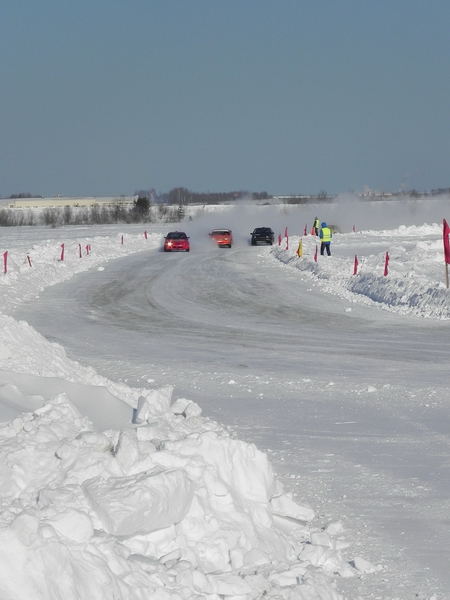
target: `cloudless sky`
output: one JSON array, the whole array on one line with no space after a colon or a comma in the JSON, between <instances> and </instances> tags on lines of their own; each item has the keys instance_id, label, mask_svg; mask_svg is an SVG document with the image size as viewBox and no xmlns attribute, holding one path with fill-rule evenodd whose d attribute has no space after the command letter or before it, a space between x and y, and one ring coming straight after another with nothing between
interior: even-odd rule
<instances>
[{"instance_id":1,"label":"cloudless sky","mask_svg":"<svg viewBox=\"0 0 450 600\"><path fill-rule=\"evenodd\" d=\"M154 188L159 192L182 186L198 192L244 190L281 194L360 191L365 188L395 192L402 187L423 191L450 185L450 0L2 0L0 11L0 196L18 193L76 196L133 194L136 190Z\"/></svg>"}]
</instances>

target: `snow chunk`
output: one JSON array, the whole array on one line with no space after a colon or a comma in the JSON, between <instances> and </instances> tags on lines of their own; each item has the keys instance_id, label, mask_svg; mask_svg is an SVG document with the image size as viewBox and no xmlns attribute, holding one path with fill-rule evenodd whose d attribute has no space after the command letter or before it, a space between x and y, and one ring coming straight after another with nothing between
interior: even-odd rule
<instances>
[{"instance_id":1,"label":"snow chunk","mask_svg":"<svg viewBox=\"0 0 450 600\"><path fill-rule=\"evenodd\" d=\"M139 396L137 407L134 412L133 419L133 423L143 423L156 416L168 410L170 406L173 389L173 386L169 385L157 390L152 390L148 392L147 396Z\"/></svg>"},{"instance_id":2,"label":"snow chunk","mask_svg":"<svg viewBox=\"0 0 450 600\"><path fill-rule=\"evenodd\" d=\"M15 534L20 543L29 548L35 548L40 546L42 540L41 536L39 519L33 515L25 511L24 511L15 518L11 526L11 529Z\"/></svg>"},{"instance_id":3,"label":"snow chunk","mask_svg":"<svg viewBox=\"0 0 450 600\"><path fill-rule=\"evenodd\" d=\"M354 568L361 573L369 574L370 573L375 573L381 570L382 568L380 565L376 566L372 565L371 563L364 559L359 557L355 557L351 563Z\"/></svg>"},{"instance_id":4,"label":"snow chunk","mask_svg":"<svg viewBox=\"0 0 450 600\"><path fill-rule=\"evenodd\" d=\"M345 572L345 566L343 562L341 554L329 547L311 544L304 546L297 558L302 562L307 562L316 567L321 567L326 573L330 574L337 573L341 571Z\"/></svg>"},{"instance_id":5,"label":"snow chunk","mask_svg":"<svg viewBox=\"0 0 450 600\"><path fill-rule=\"evenodd\" d=\"M324 528L325 532L332 536L337 534L341 532L343 529L343 523L340 521L334 521L330 523Z\"/></svg>"},{"instance_id":6,"label":"snow chunk","mask_svg":"<svg viewBox=\"0 0 450 600\"><path fill-rule=\"evenodd\" d=\"M75 541L79 543L89 541L93 534L94 530L91 520L86 514L74 509L70 509L62 513L61 513L46 521L49 524L58 532L68 539Z\"/></svg>"},{"instance_id":7,"label":"snow chunk","mask_svg":"<svg viewBox=\"0 0 450 600\"><path fill-rule=\"evenodd\" d=\"M182 415L188 418L199 416L203 412L199 405L191 401L184 398L179 398L171 405L170 410L176 415Z\"/></svg>"},{"instance_id":8,"label":"snow chunk","mask_svg":"<svg viewBox=\"0 0 450 600\"><path fill-rule=\"evenodd\" d=\"M83 490L87 498L100 520L106 532L114 535L125 536L130 536L147 533L168 527L182 520L188 512L192 501L194 490L194 484L183 469L175 469L162 472L143 473L133 476L105 480L98 477L83 483Z\"/></svg>"},{"instance_id":9,"label":"snow chunk","mask_svg":"<svg viewBox=\"0 0 450 600\"><path fill-rule=\"evenodd\" d=\"M292 586L298 586L306 572L306 568L303 564L298 564L287 570L275 573L269 576L269 580L277 583L283 587ZM304 596L299 596L302 598Z\"/></svg>"},{"instance_id":10,"label":"snow chunk","mask_svg":"<svg viewBox=\"0 0 450 600\"><path fill-rule=\"evenodd\" d=\"M126 468L130 468L141 460L141 454L136 430L126 429L120 432L119 439L115 449L115 456L122 466Z\"/></svg>"},{"instance_id":11,"label":"snow chunk","mask_svg":"<svg viewBox=\"0 0 450 600\"><path fill-rule=\"evenodd\" d=\"M243 564L248 565L261 565L268 564L271 562L269 557L266 553L261 550L257 548L253 548L253 549L246 553L243 559Z\"/></svg>"},{"instance_id":12,"label":"snow chunk","mask_svg":"<svg viewBox=\"0 0 450 600\"><path fill-rule=\"evenodd\" d=\"M225 574L216 574L208 575L207 578L211 584L213 591L217 594L228 596L242 596L251 592L250 586L240 577L230 573Z\"/></svg>"},{"instance_id":13,"label":"snow chunk","mask_svg":"<svg viewBox=\"0 0 450 600\"><path fill-rule=\"evenodd\" d=\"M311 533L311 544L316 545L318 545L332 548L333 546L332 540L328 534L324 532L315 532Z\"/></svg>"},{"instance_id":14,"label":"snow chunk","mask_svg":"<svg viewBox=\"0 0 450 600\"><path fill-rule=\"evenodd\" d=\"M309 508L300 506L294 502L288 493L272 498L271 503L274 514L285 517L289 517L298 521L309 522L313 520L315 516L315 514L313 510Z\"/></svg>"},{"instance_id":15,"label":"snow chunk","mask_svg":"<svg viewBox=\"0 0 450 600\"><path fill-rule=\"evenodd\" d=\"M274 476L273 470L267 456L256 448L256 446L226 437L220 437L214 432L210 431L202 434L192 434L181 441L165 443L165 449L181 456L201 456L206 463L214 466L220 478L225 484L235 498L248 499L266 504L275 493L279 493L278 484Z\"/></svg>"}]
</instances>

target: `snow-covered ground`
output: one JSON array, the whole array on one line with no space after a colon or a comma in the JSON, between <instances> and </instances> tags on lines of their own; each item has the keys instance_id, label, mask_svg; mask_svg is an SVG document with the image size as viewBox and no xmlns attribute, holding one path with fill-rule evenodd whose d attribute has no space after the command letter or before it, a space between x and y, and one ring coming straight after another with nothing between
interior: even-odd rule
<instances>
[{"instance_id":1,"label":"snow-covered ground","mask_svg":"<svg viewBox=\"0 0 450 600\"><path fill-rule=\"evenodd\" d=\"M286 206L221 208L179 225L135 226L55 229L15 228L1 230L2 252L9 252L0 287L0 448L1 455L0 592L1 600L51 598L275 598L310 599L321 598L444 599L449 588L448 562L450 493L448 364L450 303L445 283L441 222L448 214L448 198L421 201L361 203L345 197L330 205L305 208ZM316 238L301 235L318 211L320 219L339 226L342 232L333 237L331 257L314 257ZM186 229L191 239L191 254L162 254L161 236L171 229ZM268 224L283 238L280 246L252 248L248 242L251 229ZM206 234L214 227L232 227L236 242L231 250L212 247ZM389 275L382 276L388 251ZM303 256L295 254L302 236ZM357 276L353 275L355 255L359 262Z\"/></svg>"}]
</instances>

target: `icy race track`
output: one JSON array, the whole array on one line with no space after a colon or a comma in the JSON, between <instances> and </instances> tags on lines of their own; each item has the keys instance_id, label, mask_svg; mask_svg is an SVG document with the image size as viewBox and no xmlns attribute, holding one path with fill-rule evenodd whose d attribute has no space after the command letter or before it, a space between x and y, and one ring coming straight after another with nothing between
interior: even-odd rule
<instances>
[{"instance_id":1,"label":"icy race track","mask_svg":"<svg viewBox=\"0 0 450 600\"><path fill-rule=\"evenodd\" d=\"M355 592L405 598L427 590L450 589L448 566L450 495L450 465L448 458L450 419L444 404L447 396L449 339L447 323L399 315L325 293L312 279L278 262L268 248L253 248L241 242L230 250L200 247L188 254L166 254L154 249L107 263L105 269L81 274L40 294L40 300L20 306L15 316L27 321L47 338L63 345L70 357L95 368L101 374L137 387L154 380L157 385L176 384L175 395L192 399L202 407L204 414L233 428L239 437L268 452L280 478L300 503L309 503L323 519L338 518L344 522L350 544L374 564L383 564L383 573L346 583Z\"/></svg>"}]
</instances>

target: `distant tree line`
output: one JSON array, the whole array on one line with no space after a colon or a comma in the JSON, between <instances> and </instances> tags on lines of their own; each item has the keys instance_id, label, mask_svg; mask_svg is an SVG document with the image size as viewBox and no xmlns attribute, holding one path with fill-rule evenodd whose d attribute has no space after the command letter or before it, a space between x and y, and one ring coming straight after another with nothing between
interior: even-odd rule
<instances>
[{"instance_id":1,"label":"distant tree line","mask_svg":"<svg viewBox=\"0 0 450 600\"><path fill-rule=\"evenodd\" d=\"M169 205L181 205L186 206L190 204L196 204L211 205L229 203L243 199L264 200L273 197L266 192L251 192L243 190L226 192L194 192L184 187L176 187L165 193L161 193L157 194L154 188L147 190L138 190L134 194L146 198L152 203L154 202L165 203Z\"/></svg>"},{"instance_id":2,"label":"distant tree line","mask_svg":"<svg viewBox=\"0 0 450 600\"><path fill-rule=\"evenodd\" d=\"M33 209L0 209L0 227L15 226L36 226L41 225L53 227L58 227L68 225L76 225L148 223L169 223L182 221L186 213L177 206L169 206L165 204L151 204L146 197L139 197L130 207L119 203L111 205L96 204L89 207L53 207Z\"/></svg>"},{"instance_id":3,"label":"distant tree line","mask_svg":"<svg viewBox=\"0 0 450 600\"><path fill-rule=\"evenodd\" d=\"M228 203L250 198L255 199L267 199L271 197L265 192L261 192L257 193L244 190L225 192L194 192L182 187L174 188L167 193L160 196L160 200L170 205L177 204L187 205L191 203L195 204L212 205Z\"/></svg>"},{"instance_id":4,"label":"distant tree line","mask_svg":"<svg viewBox=\"0 0 450 600\"><path fill-rule=\"evenodd\" d=\"M17 194L12 194L8 197L11 199L34 198L42 198L42 196L37 195L29 193L19 193Z\"/></svg>"},{"instance_id":5,"label":"distant tree line","mask_svg":"<svg viewBox=\"0 0 450 600\"><path fill-rule=\"evenodd\" d=\"M435 189L432 189L430 193L430 194L434 196L437 195L450 194L450 188L439 188Z\"/></svg>"}]
</instances>

